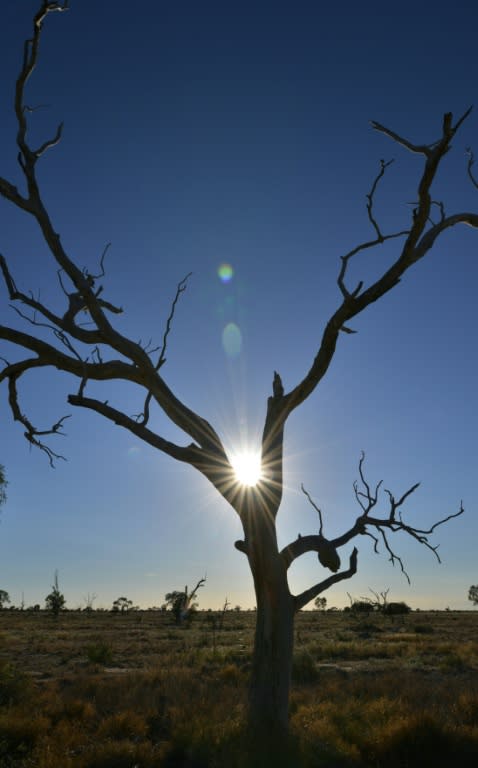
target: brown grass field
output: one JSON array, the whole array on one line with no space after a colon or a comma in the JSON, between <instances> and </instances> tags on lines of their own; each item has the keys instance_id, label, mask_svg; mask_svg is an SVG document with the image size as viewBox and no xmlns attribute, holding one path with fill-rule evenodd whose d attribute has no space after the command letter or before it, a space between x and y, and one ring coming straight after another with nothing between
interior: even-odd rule
<instances>
[{"instance_id":1,"label":"brown grass field","mask_svg":"<svg viewBox=\"0 0 478 768\"><path fill-rule=\"evenodd\" d=\"M198 612L190 628L175 627L169 614L151 611L116 614L105 612L63 612L58 619L44 612L2 610L0 614L0 768L227 768L274 765L295 768L413 768L420 766L465 768L478 765L478 612L414 612L406 616L393 618L375 614L359 617L343 612L302 612L297 619L291 711L291 745L278 759L257 758L245 740L243 726L255 613L226 613L222 629L214 630L210 612Z\"/></svg>"}]
</instances>

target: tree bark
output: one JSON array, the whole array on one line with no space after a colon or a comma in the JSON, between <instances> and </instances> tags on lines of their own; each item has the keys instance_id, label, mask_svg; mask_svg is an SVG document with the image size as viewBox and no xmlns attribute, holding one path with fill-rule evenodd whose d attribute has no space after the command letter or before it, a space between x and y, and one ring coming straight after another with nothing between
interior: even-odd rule
<instances>
[{"instance_id":1,"label":"tree bark","mask_svg":"<svg viewBox=\"0 0 478 768\"><path fill-rule=\"evenodd\" d=\"M246 535L245 544L253 577L257 604L256 625L249 696L248 726L250 734L262 741L274 741L287 734L289 694L292 668L294 612L294 603L288 587L286 566L278 550L273 509L267 504L265 495L259 491L246 493L245 512L242 516Z\"/></svg>"}]
</instances>

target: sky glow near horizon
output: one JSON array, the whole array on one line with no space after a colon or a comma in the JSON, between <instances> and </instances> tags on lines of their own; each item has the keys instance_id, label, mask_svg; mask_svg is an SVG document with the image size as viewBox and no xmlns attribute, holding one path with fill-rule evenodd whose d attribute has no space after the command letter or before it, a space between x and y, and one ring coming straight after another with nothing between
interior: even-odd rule
<instances>
[{"instance_id":1,"label":"sky glow near horizon","mask_svg":"<svg viewBox=\"0 0 478 768\"><path fill-rule=\"evenodd\" d=\"M474 39L478 10L461 1L443 23L430 2L387 7L377 2L324 7L314 3L241 4L143 2L141 14L118 15L114 1L72 0L69 11L46 19L38 68L27 85L31 103L49 105L29 115L32 135L39 144L64 120L63 140L39 160L39 177L56 231L79 267L96 271L106 242L112 243L105 260L104 297L126 310L112 322L131 339L160 344L178 282L192 271L175 313L163 372L167 385L219 432L229 455L257 451L275 369L289 391L305 375L317 351L324 326L341 299L336 280L342 254L374 235L364 207L381 158L393 160L377 190L374 211L384 233L405 228L416 193L420 159L369 128L372 118L419 144L438 138L445 111L460 115L476 98L477 69ZM412 524L424 528L458 510L462 498L466 515L438 528L430 542L440 545L441 566L431 552L400 535L391 542L405 564L413 585L364 537L360 538L358 575L326 592L329 607L348 605L347 591L357 597L390 588L389 597L422 608L468 608L467 587L477 582L478 498L476 306L478 231L455 228L390 292L351 323L356 335L342 334L331 367L316 391L287 422L285 438L285 492L278 519L279 545L318 530L317 514L300 490L301 482L322 510L326 535L332 538L348 529L359 512L352 492L362 449L366 455L365 471L371 486L380 480L398 497L418 480L422 483L403 510ZM95 605L107 607L122 594L144 607L162 604L165 594L208 575L199 606L219 608L225 601L247 608L256 604L246 558L232 546L242 532L236 515L198 472L161 454L94 414L69 407L65 398L78 388L64 375L41 370L20 382L21 408L40 429L69 413L64 436L49 441L52 448L66 457L51 470L42 452L31 450L9 411L6 384L0 386L1 459L10 485L0 521L0 588L8 590L14 603L43 604L56 571L69 608L84 604L88 593L98 595ZM30 219L0 199L0 246L20 290L38 295L61 314L66 310L55 267ZM6 4L0 32L0 174L23 189L16 161L13 89L37 1ZM478 209L478 195L466 175L466 147L478 150L478 111L465 122L444 162L433 193L449 213ZM373 280L396 255L400 240L362 254L350 267L350 285ZM92 392L130 414L139 413L145 399L128 385L88 385ZM291 590L299 592L327 575L310 554L291 566ZM186 445L190 440L155 410L150 425L164 437ZM0 323L29 331L11 309L2 283ZM339 553L347 564L352 545ZM16 360L10 346L0 354Z\"/></svg>"}]
</instances>

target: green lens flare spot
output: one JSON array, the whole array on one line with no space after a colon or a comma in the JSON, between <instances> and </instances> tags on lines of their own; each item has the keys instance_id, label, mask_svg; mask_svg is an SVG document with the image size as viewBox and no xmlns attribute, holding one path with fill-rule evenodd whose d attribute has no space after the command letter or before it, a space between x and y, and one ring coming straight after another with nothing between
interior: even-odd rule
<instances>
[{"instance_id":1,"label":"green lens flare spot","mask_svg":"<svg viewBox=\"0 0 478 768\"><path fill-rule=\"evenodd\" d=\"M227 263L222 263L219 267L217 271L219 277L222 283L226 283L230 282L234 274L234 271L231 265Z\"/></svg>"}]
</instances>

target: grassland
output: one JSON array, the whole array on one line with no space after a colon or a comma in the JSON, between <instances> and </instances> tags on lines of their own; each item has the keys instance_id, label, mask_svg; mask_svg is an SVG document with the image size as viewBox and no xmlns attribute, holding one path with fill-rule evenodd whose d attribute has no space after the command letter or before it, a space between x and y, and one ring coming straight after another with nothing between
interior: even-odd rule
<instances>
[{"instance_id":1,"label":"grassland","mask_svg":"<svg viewBox=\"0 0 478 768\"><path fill-rule=\"evenodd\" d=\"M420 766L467 768L478 764L478 612L413 613L394 619L375 614L358 618L346 613L302 612L297 619L293 688L291 698L291 746L279 761L255 760L244 739L243 721L253 635L254 613L226 613L222 629L215 629L211 614L199 612L190 628L174 627L169 615L156 612L135 612L127 614L65 612L57 619L43 612L0 611L0 768L219 768L274 764L296 768L414 768Z\"/></svg>"}]
</instances>

